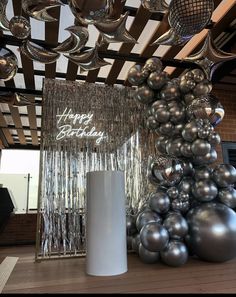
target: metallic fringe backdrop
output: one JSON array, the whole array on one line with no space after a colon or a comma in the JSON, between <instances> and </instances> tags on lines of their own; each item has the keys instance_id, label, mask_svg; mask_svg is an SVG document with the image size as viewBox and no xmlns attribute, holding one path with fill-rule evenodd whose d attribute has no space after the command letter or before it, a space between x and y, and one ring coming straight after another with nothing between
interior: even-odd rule
<instances>
[{"instance_id":1,"label":"metallic fringe backdrop","mask_svg":"<svg viewBox=\"0 0 236 297\"><path fill-rule=\"evenodd\" d=\"M86 241L85 234L86 182L86 173L95 170L121 170L125 172L126 188L127 214L135 214L148 197L146 193L150 192L147 176L148 165L151 156L155 155L154 135L146 129L142 129L144 121L144 110L133 98L133 89L126 87L117 87L95 84L83 83L59 80L45 79L44 84L44 95L42 119L41 163L38 209L38 217L36 259L44 259L63 256L77 256L84 254Z\"/></svg>"}]
</instances>

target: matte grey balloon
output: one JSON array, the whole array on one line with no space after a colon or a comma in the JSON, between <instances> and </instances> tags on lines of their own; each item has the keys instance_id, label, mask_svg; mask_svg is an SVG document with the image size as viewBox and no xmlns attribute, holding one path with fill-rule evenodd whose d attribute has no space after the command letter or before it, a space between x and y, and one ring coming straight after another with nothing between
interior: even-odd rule
<instances>
[{"instance_id":1,"label":"matte grey balloon","mask_svg":"<svg viewBox=\"0 0 236 297\"><path fill-rule=\"evenodd\" d=\"M175 240L171 240L168 244L168 245L164 250L160 252L161 260L166 264L170 266L177 267L182 265L186 263L188 259L188 251L186 245L182 242L177 241Z\"/></svg>"},{"instance_id":2,"label":"matte grey balloon","mask_svg":"<svg viewBox=\"0 0 236 297\"><path fill-rule=\"evenodd\" d=\"M144 104L148 104L152 102L154 98L154 93L152 89L147 86L149 85L143 84L141 85L139 85L135 91L134 94L135 99L136 99L142 103Z\"/></svg>"},{"instance_id":3,"label":"matte grey balloon","mask_svg":"<svg viewBox=\"0 0 236 297\"><path fill-rule=\"evenodd\" d=\"M175 239L179 240L184 238L187 235L188 231L188 225L186 220L185 219L180 213L176 212L171 212L173 213L168 214L164 221L163 220L163 225L167 230L171 239Z\"/></svg>"},{"instance_id":4,"label":"matte grey balloon","mask_svg":"<svg viewBox=\"0 0 236 297\"><path fill-rule=\"evenodd\" d=\"M151 209L152 210L160 214L166 213L169 209L170 205L170 200L168 196L164 191L158 190L156 192L151 194L149 201L149 206Z\"/></svg>"},{"instance_id":5,"label":"matte grey balloon","mask_svg":"<svg viewBox=\"0 0 236 297\"><path fill-rule=\"evenodd\" d=\"M127 235L132 235L138 232L136 226L136 216L132 215L126 215L126 229Z\"/></svg>"},{"instance_id":6,"label":"matte grey balloon","mask_svg":"<svg viewBox=\"0 0 236 297\"><path fill-rule=\"evenodd\" d=\"M139 248L139 256L141 260L141 261L147 264L153 264L159 261L160 255L160 253L158 252L153 252L146 249L142 244L143 243L140 243Z\"/></svg>"},{"instance_id":7,"label":"matte grey balloon","mask_svg":"<svg viewBox=\"0 0 236 297\"><path fill-rule=\"evenodd\" d=\"M209 153L211 149L211 145L206 141L202 139L196 139L193 143L192 142L191 149L194 154L194 155L199 156L203 156Z\"/></svg>"},{"instance_id":8,"label":"matte grey balloon","mask_svg":"<svg viewBox=\"0 0 236 297\"><path fill-rule=\"evenodd\" d=\"M167 245L169 240L169 236L167 231L162 225L157 222L152 222L150 223L149 223L144 226L143 227L140 232L140 239L143 246L150 251L155 252L157 252L163 250Z\"/></svg>"},{"instance_id":9,"label":"matte grey balloon","mask_svg":"<svg viewBox=\"0 0 236 297\"><path fill-rule=\"evenodd\" d=\"M213 181L209 180L199 180L201 181L197 181L193 184L192 193L197 200L203 202L207 202L212 200L216 197L218 193L218 189L216 185Z\"/></svg>"},{"instance_id":10,"label":"matte grey balloon","mask_svg":"<svg viewBox=\"0 0 236 297\"><path fill-rule=\"evenodd\" d=\"M236 181L236 171L235 167L229 164L219 164L221 165L217 165L213 171L213 178L217 185L221 187L226 187L231 184L234 184Z\"/></svg>"},{"instance_id":11,"label":"matte grey balloon","mask_svg":"<svg viewBox=\"0 0 236 297\"><path fill-rule=\"evenodd\" d=\"M136 227L139 232L145 224L152 222L156 222L160 223L161 221L161 217L156 213L150 210L146 210L138 214L136 221Z\"/></svg>"},{"instance_id":12,"label":"matte grey balloon","mask_svg":"<svg viewBox=\"0 0 236 297\"><path fill-rule=\"evenodd\" d=\"M152 72L149 76L147 80L147 84L153 89L155 90L159 90L169 81L168 74L165 72Z\"/></svg>"},{"instance_id":13,"label":"matte grey balloon","mask_svg":"<svg viewBox=\"0 0 236 297\"><path fill-rule=\"evenodd\" d=\"M236 191L233 187L229 187L227 188L223 188L219 189L218 195L219 201L231 208L236 208Z\"/></svg>"},{"instance_id":14,"label":"matte grey balloon","mask_svg":"<svg viewBox=\"0 0 236 297\"><path fill-rule=\"evenodd\" d=\"M146 77L145 75L142 71L142 67L139 65L135 65L131 67L128 73L128 77L127 75L128 80L131 84L137 86L135 85L139 85L143 83L144 83L145 79L146 81Z\"/></svg>"},{"instance_id":15,"label":"matte grey balloon","mask_svg":"<svg viewBox=\"0 0 236 297\"><path fill-rule=\"evenodd\" d=\"M177 198L179 193L179 192L177 187L170 187L169 189L168 187L167 194L172 200Z\"/></svg>"},{"instance_id":16,"label":"matte grey balloon","mask_svg":"<svg viewBox=\"0 0 236 297\"><path fill-rule=\"evenodd\" d=\"M236 213L231 209L225 205L220 203L204 203L191 210L187 215L187 221L189 226L188 239L188 244L193 251L200 259L213 262L222 262L227 261L236 257Z\"/></svg>"}]
</instances>

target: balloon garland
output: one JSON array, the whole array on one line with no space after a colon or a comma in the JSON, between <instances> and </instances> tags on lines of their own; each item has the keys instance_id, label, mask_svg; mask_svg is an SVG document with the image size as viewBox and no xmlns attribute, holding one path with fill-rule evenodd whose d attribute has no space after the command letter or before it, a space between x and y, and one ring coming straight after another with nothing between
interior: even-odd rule
<instances>
[{"instance_id":1,"label":"balloon garland","mask_svg":"<svg viewBox=\"0 0 236 297\"><path fill-rule=\"evenodd\" d=\"M189 254L198 256L202 260L217 262L221 262L231 259L236 256L236 213L232 210L236 208L236 191L233 186L236 181L236 169L229 164L212 165L217 159L216 147L220 142L220 136L213 128L220 123L224 115L224 110L217 98L210 94L212 87L211 82L205 77L205 73L200 69L194 69L186 72L181 77L171 79L167 73L162 70L162 62L154 57L147 60L144 66L135 65L128 71L128 81L135 87L134 98L145 106L146 118L146 127L158 135L156 145L159 155L154 157L148 166L148 178L154 189L137 214L127 216L127 236L128 248L134 250L144 263L155 263L160 260L170 266L180 266L187 262Z\"/></svg>"}]
</instances>

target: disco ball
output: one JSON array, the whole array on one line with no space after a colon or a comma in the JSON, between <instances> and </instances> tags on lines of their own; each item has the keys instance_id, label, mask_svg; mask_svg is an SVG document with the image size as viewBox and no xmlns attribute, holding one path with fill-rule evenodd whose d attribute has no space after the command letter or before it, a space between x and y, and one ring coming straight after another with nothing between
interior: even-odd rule
<instances>
[{"instance_id":1,"label":"disco ball","mask_svg":"<svg viewBox=\"0 0 236 297\"><path fill-rule=\"evenodd\" d=\"M211 18L212 13L214 9L214 4L213 0L172 0L169 7L169 20L170 26L174 29L176 33L182 36L191 36L201 31L207 25Z\"/></svg>"}]
</instances>

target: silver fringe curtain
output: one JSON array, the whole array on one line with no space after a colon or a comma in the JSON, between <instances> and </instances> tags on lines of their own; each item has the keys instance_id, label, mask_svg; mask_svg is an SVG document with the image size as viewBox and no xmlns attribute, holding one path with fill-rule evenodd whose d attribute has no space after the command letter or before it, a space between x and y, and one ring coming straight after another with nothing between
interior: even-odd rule
<instances>
[{"instance_id":1,"label":"silver fringe curtain","mask_svg":"<svg viewBox=\"0 0 236 297\"><path fill-rule=\"evenodd\" d=\"M84 253L86 241L85 234L86 180L86 173L95 170L121 170L125 171L126 183L127 213L135 214L146 199L149 188L147 173L148 158L154 155L154 135L141 127L144 121L144 112L132 97L133 89L126 87L115 87L96 84L82 83L59 80L45 79L44 84L44 94L42 120L41 153L41 169L38 210L38 231L37 236L36 259L64 255L75 256Z\"/></svg>"}]
</instances>

